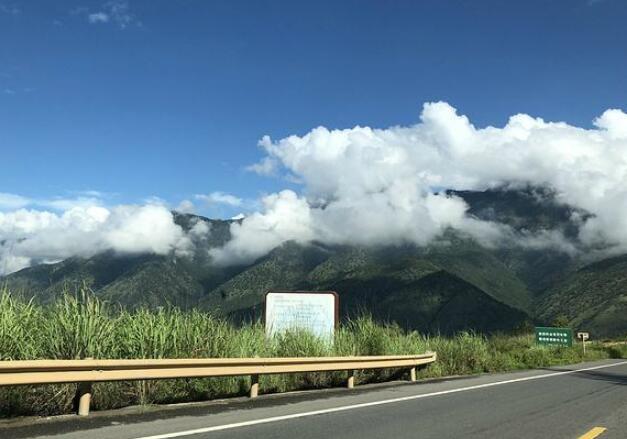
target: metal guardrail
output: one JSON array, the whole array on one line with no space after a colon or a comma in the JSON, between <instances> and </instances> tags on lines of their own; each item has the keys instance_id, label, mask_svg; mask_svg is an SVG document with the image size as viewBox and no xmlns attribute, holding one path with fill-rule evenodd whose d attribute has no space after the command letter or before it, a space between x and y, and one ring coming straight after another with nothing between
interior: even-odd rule
<instances>
[{"instance_id":1,"label":"metal guardrail","mask_svg":"<svg viewBox=\"0 0 627 439\"><path fill-rule=\"evenodd\" d=\"M256 358L194 359L150 359L128 360L96 360L92 359L74 360L0 361L0 386L69 383L78 383L79 415L88 415L92 391L91 384L95 382L210 377L251 375L250 398L258 396L259 382L259 375L270 374L295 373L330 371L348 371L347 388L354 387L354 370L393 368L406 368L410 370L410 381L416 381L416 368L436 361L435 352L420 355L389 356L333 357Z\"/></svg>"}]
</instances>

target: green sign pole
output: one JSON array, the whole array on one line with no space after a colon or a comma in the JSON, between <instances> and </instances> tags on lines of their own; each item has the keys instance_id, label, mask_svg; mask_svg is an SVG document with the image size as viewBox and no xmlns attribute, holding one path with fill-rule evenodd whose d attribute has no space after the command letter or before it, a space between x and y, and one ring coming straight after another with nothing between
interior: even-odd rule
<instances>
[{"instance_id":1,"label":"green sign pole","mask_svg":"<svg viewBox=\"0 0 627 439\"><path fill-rule=\"evenodd\" d=\"M535 327L535 339L537 345L560 346L572 347L573 343L573 334L571 328L542 327Z\"/></svg>"}]
</instances>

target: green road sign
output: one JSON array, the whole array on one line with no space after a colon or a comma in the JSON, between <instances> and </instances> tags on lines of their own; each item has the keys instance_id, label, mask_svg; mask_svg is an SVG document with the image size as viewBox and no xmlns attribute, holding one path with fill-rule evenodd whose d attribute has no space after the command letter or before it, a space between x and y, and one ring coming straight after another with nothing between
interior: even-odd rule
<instances>
[{"instance_id":1,"label":"green road sign","mask_svg":"<svg viewBox=\"0 0 627 439\"><path fill-rule=\"evenodd\" d=\"M535 334L536 344L541 345L564 346L571 347L573 343L573 334L571 328L542 327L535 327Z\"/></svg>"}]
</instances>

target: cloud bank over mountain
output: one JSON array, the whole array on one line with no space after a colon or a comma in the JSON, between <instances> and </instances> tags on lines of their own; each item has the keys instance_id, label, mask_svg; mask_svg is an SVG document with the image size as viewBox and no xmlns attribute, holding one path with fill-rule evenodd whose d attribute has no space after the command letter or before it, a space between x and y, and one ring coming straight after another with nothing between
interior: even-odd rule
<instances>
[{"instance_id":1,"label":"cloud bank over mountain","mask_svg":"<svg viewBox=\"0 0 627 439\"><path fill-rule=\"evenodd\" d=\"M276 141L266 136L259 142L266 155L247 169L268 177L279 176L301 185L302 191L285 190L262 197L259 210L230 225L232 238L225 246L208 250L217 264L248 263L286 241L371 245L412 243L425 246L451 227L488 247L512 243L533 248L553 247L572 254L583 248L602 248L606 252L627 252L627 113L611 108L594 120L594 127L588 129L520 114L511 117L505 126L478 128L446 102L425 103L417 125L382 129L363 127L335 130L319 127L302 136L290 136ZM195 229L188 233L175 223L169 208L160 202L105 207L97 196L37 201L16 195L0 193L0 276L35 263L60 260L72 256L89 256L108 249L121 253L192 254L196 235L211 231ZM505 224L477 219L467 213L469 205L459 197L446 194L445 190L482 190L505 187L512 189L529 187L551 188L558 202L578 208L571 220L579 225L579 237L567 241L561 230L515 231ZM221 192L195 196L196 201L240 207L245 204L241 198ZM195 207L189 199L178 205L181 211L193 212Z\"/></svg>"},{"instance_id":2,"label":"cloud bank over mountain","mask_svg":"<svg viewBox=\"0 0 627 439\"><path fill-rule=\"evenodd\" d=\"M174 221L170 211L166 206L155 204L148 204L143 206L125 205L108 208L96 205L71 207L62 213L29 209L22 209L4 213L0 212L0 275L10 273L37 263L54 262L73 256L88 257L104 251L112 250L118 253L143 253L189 255L194 248L190 235L209 232L194 228L187 234Z\"/></svg>"},{"instance_id":3,"label":"cloud bank over mountain","mask_svg":"<svg viewBox=\"0 0 627 439\"><path fill-rule=\"evenodd\" d=\"M549 122L523 114L513 115L504 127L476 128L467 117L445 102L425 103L419 122L414 126L377 129L366 127L336 130L319 127L303 136L292 136L276 141L264 136L260 143L266 154L260 162L248 168L267 176L270 162L275 173L278 166L289 179L303 183L303 195L288 190L266 197L263 210L232 226L233 239L225 247L211 251L217 261L250 260L260 256L279 243L288 240L307 242L314 239L329 243L384 244L406 242L425 244L450 227L466 232L485 245L497 245L500 240L512 238L512 231L500 224L476 220L466 215L467 205L458 197L435 194L443 189L480 190L502 187L516 188L529 186L548 187L555 191L558 202L580 208L592 214L590 218L572 218L581 223L579 245L607 247L617 252L627 250L627 114L617 109L607 110L594 121L595 128L585 129L562 122ZM538 234L518 236L519 244L531 246L555 246L573 252L573 245L565 241L559 231L544 231Z\"/></svg>"}]
</instances>

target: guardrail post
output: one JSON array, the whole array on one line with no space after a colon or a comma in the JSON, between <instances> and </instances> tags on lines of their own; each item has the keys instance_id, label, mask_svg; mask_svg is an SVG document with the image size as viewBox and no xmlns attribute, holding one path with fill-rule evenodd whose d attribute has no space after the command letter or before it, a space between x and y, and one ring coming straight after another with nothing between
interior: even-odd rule
<instances>
[{"instance_id":1,"label":"guardrail post","mask_svg":"<svg viewBox=\"0 0 627 439\"><path fill-rule=\"evenodd\" d=\"M92 390L92 382L82 382L78 384L78 416L85 416L89 415Z\"/></svg>"},{"instance_id":2,"label":"guardrail post","mask_svg":"<svg viewBox=\"0 0 627 439\"><path fill-rule=\"evenodd\" d=\"M347 384L347 388L349 389L353 389L354 387L354 381L355 371L353 370L349 370L348 373Z\"/></svg>"},{"instance_id":3,"label":"guardrail post","mask_svg":"<svg viewBox=\"0 0 627 439\"><path fill-rule=\"evenodd\" d=\"M251 383L250 392L249 394L250 398L255 398L258 396L259 386L259 375L255 374L251 376Z\"/></svg>"},{"instance_id":4,"label":"guardrail post","mask_svg":"<svg viewBox=\"0 0 627 439\"><path fill-rule=\"evenodd\" d=\"M415 382L416 380L416 374L417 370L416 367L412 367L410 370L410 380L411 382Z\"/></svg>"}]
</instances>

